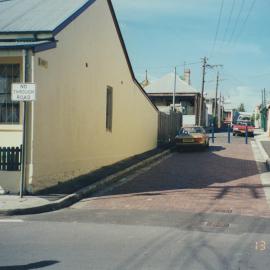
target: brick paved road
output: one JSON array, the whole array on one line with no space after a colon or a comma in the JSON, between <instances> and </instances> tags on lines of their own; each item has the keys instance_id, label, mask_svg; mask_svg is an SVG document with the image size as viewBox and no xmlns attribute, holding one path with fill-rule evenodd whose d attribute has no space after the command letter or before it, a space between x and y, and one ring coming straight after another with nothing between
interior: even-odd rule
<instances>
[{"instance_id":1,"label":"brick paved road","mask_svg":"<svg viewBox=\"0 0 270 270\"><path fill-rule=\"evenodd\" d=\"M232 144L226 144L226 137L219 137L214 145L211 146L209 151L205 152L197 152L173 153L170 157L148 171L136 177L131 181L115 189L104 196L87 199L73 206L73 208L86 209L128 209L151 210L197 212L213 213L216 212L238 214L242 215L268 217L270 216L270 212L261 183L256 163L253 154L251 145L245 145L242 137L233 138Z\"/></svg>"}]
</instances>

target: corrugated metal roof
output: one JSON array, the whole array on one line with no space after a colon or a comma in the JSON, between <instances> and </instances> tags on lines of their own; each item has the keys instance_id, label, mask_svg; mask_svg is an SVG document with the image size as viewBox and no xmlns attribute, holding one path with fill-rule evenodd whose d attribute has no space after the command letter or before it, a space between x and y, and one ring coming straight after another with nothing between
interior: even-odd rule
<instances>
[{"instance_id":1,"label":"corrugated metal roof","mask_svg":"<svg viewBox=\"0 0 270 270\"><path fill-rule=\"evenodd\" d=\"M146 87L145 86L145 90L148 94L169 93L173 93L174 89L175 78L175 74L173 73L169 73L160 79L152 83ZM176 93L196 93L199 92L177 76L176 85Z\"/></svg>"},{"instance_id":2,"label":"corrugated metal roof","mask_svg":"<svg viewBox=\"0 0 270 270\"><path fill-rule=\"evenodd\" d=\"M90 2L94 2L95 1L83 0L4 0L0 1L0 32L51 32L55 29L85 5Z\"/></svg>"}]
</instances>

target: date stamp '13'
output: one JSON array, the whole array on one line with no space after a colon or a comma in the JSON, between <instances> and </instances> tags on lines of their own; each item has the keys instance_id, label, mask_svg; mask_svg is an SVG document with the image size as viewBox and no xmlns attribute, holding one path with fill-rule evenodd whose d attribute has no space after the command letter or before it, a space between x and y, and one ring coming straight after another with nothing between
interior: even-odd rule
<instances>
[{"instance_id":1,"label":"date stamp '13'","mask_svg":"<svg viewBox=\"0 0 270 270\"><path fill-rule=\"evenodd\" d=\"M255 249L258 251L265 251L267 248L267 243L265 241L261 240L262 241L256 241L255 245Z\"/></svg>"}]
</instances>

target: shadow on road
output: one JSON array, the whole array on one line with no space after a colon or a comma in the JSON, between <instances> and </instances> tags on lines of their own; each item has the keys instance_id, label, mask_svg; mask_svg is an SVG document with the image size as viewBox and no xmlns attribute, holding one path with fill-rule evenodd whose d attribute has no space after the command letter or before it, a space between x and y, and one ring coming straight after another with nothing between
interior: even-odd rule
<instances>
[{"instance_id":1,"label":"shadow on road","mask_svg":"<svg viewBox=\"0 0 270 270\"><path fill-rule=\"evenodd\" d=\"M22 265L6 266L0 266L0 270L28 270L44 268L55 264L59 263L59 261L52 260L48 260L46 261L42 261L34 263L31 263L26 265Z\"/></svg>"}]
</instances>

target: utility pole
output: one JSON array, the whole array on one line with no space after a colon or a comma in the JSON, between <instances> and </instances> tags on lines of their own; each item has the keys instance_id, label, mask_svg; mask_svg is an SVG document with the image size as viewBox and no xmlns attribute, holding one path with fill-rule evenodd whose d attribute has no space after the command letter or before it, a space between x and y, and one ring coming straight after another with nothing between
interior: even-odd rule
<instances>
[{"instance_id":1,"label":"utility pole","mask_svg":"<svg viewBox=\"0 0 270 270\"><path fill-rule=\"evenodd\" d=\"M220 75L218 70L217 72L217 76L216 87L215 98L214 111L214 115L213 113L214 117L214 121L216 121L217 109L217 98L218 94L219 82L219 77Z\"/></svg>"},{"instance_id":2,"label":"utility pole","mask_svg":"<svg viewBox=\"0 0 270 270\"><path fill-rule=\"evenodd\" d=\"M206 70L207 62L208 59L205 57L203 58L202 75L202 82L201 97L200 101L199 116L199 126L203 125L202 124L203 118L203 107L204 97L205 81Z\"/></svg>"},{"instance_id":3,"label":"utility pole","mask_svg":"<svg viewBox=\"0 0 270 270\"><path fill-rule=\"evenodd\" d=\"M175 112L176 111L175 108L175 100L176 92L176 88L177 84L176 86L177 82L177 69L175 66L175 70L174 75L175 73L174 83L173 98L173 111Z\"/></svg>"},{"instance_id":4,"label":"utility pole","mask_svg":"<svg viewBox=\"0 0 270 270\"><path fill-rule=\"evenodd\" d=\"M221 91L220 94L219 100L218 115L218 128L221 128L221 114L222 106L221 101L222 103L221 98L222 98L221 95Z\"/></svg>"},{"instance_id":5,"label":"utility pole","mask_svg":"<svg viewBox=\"0 0 270 270\"><path fill-rule=\"evenodd\" d=\"M264 90L264 107L266 107L266 89L264 88L263 92Z\"/></svg>"},{"instance_id":6,"label":"utility pole","mask_svg":"<svg viewBox=\"0 0 270 270\"><path fill-rule=\"evenodd\" d=\"M262 107L266 107L266 89L265 88L261 91L262 93Z\"/></svg>"}]
</instances>

